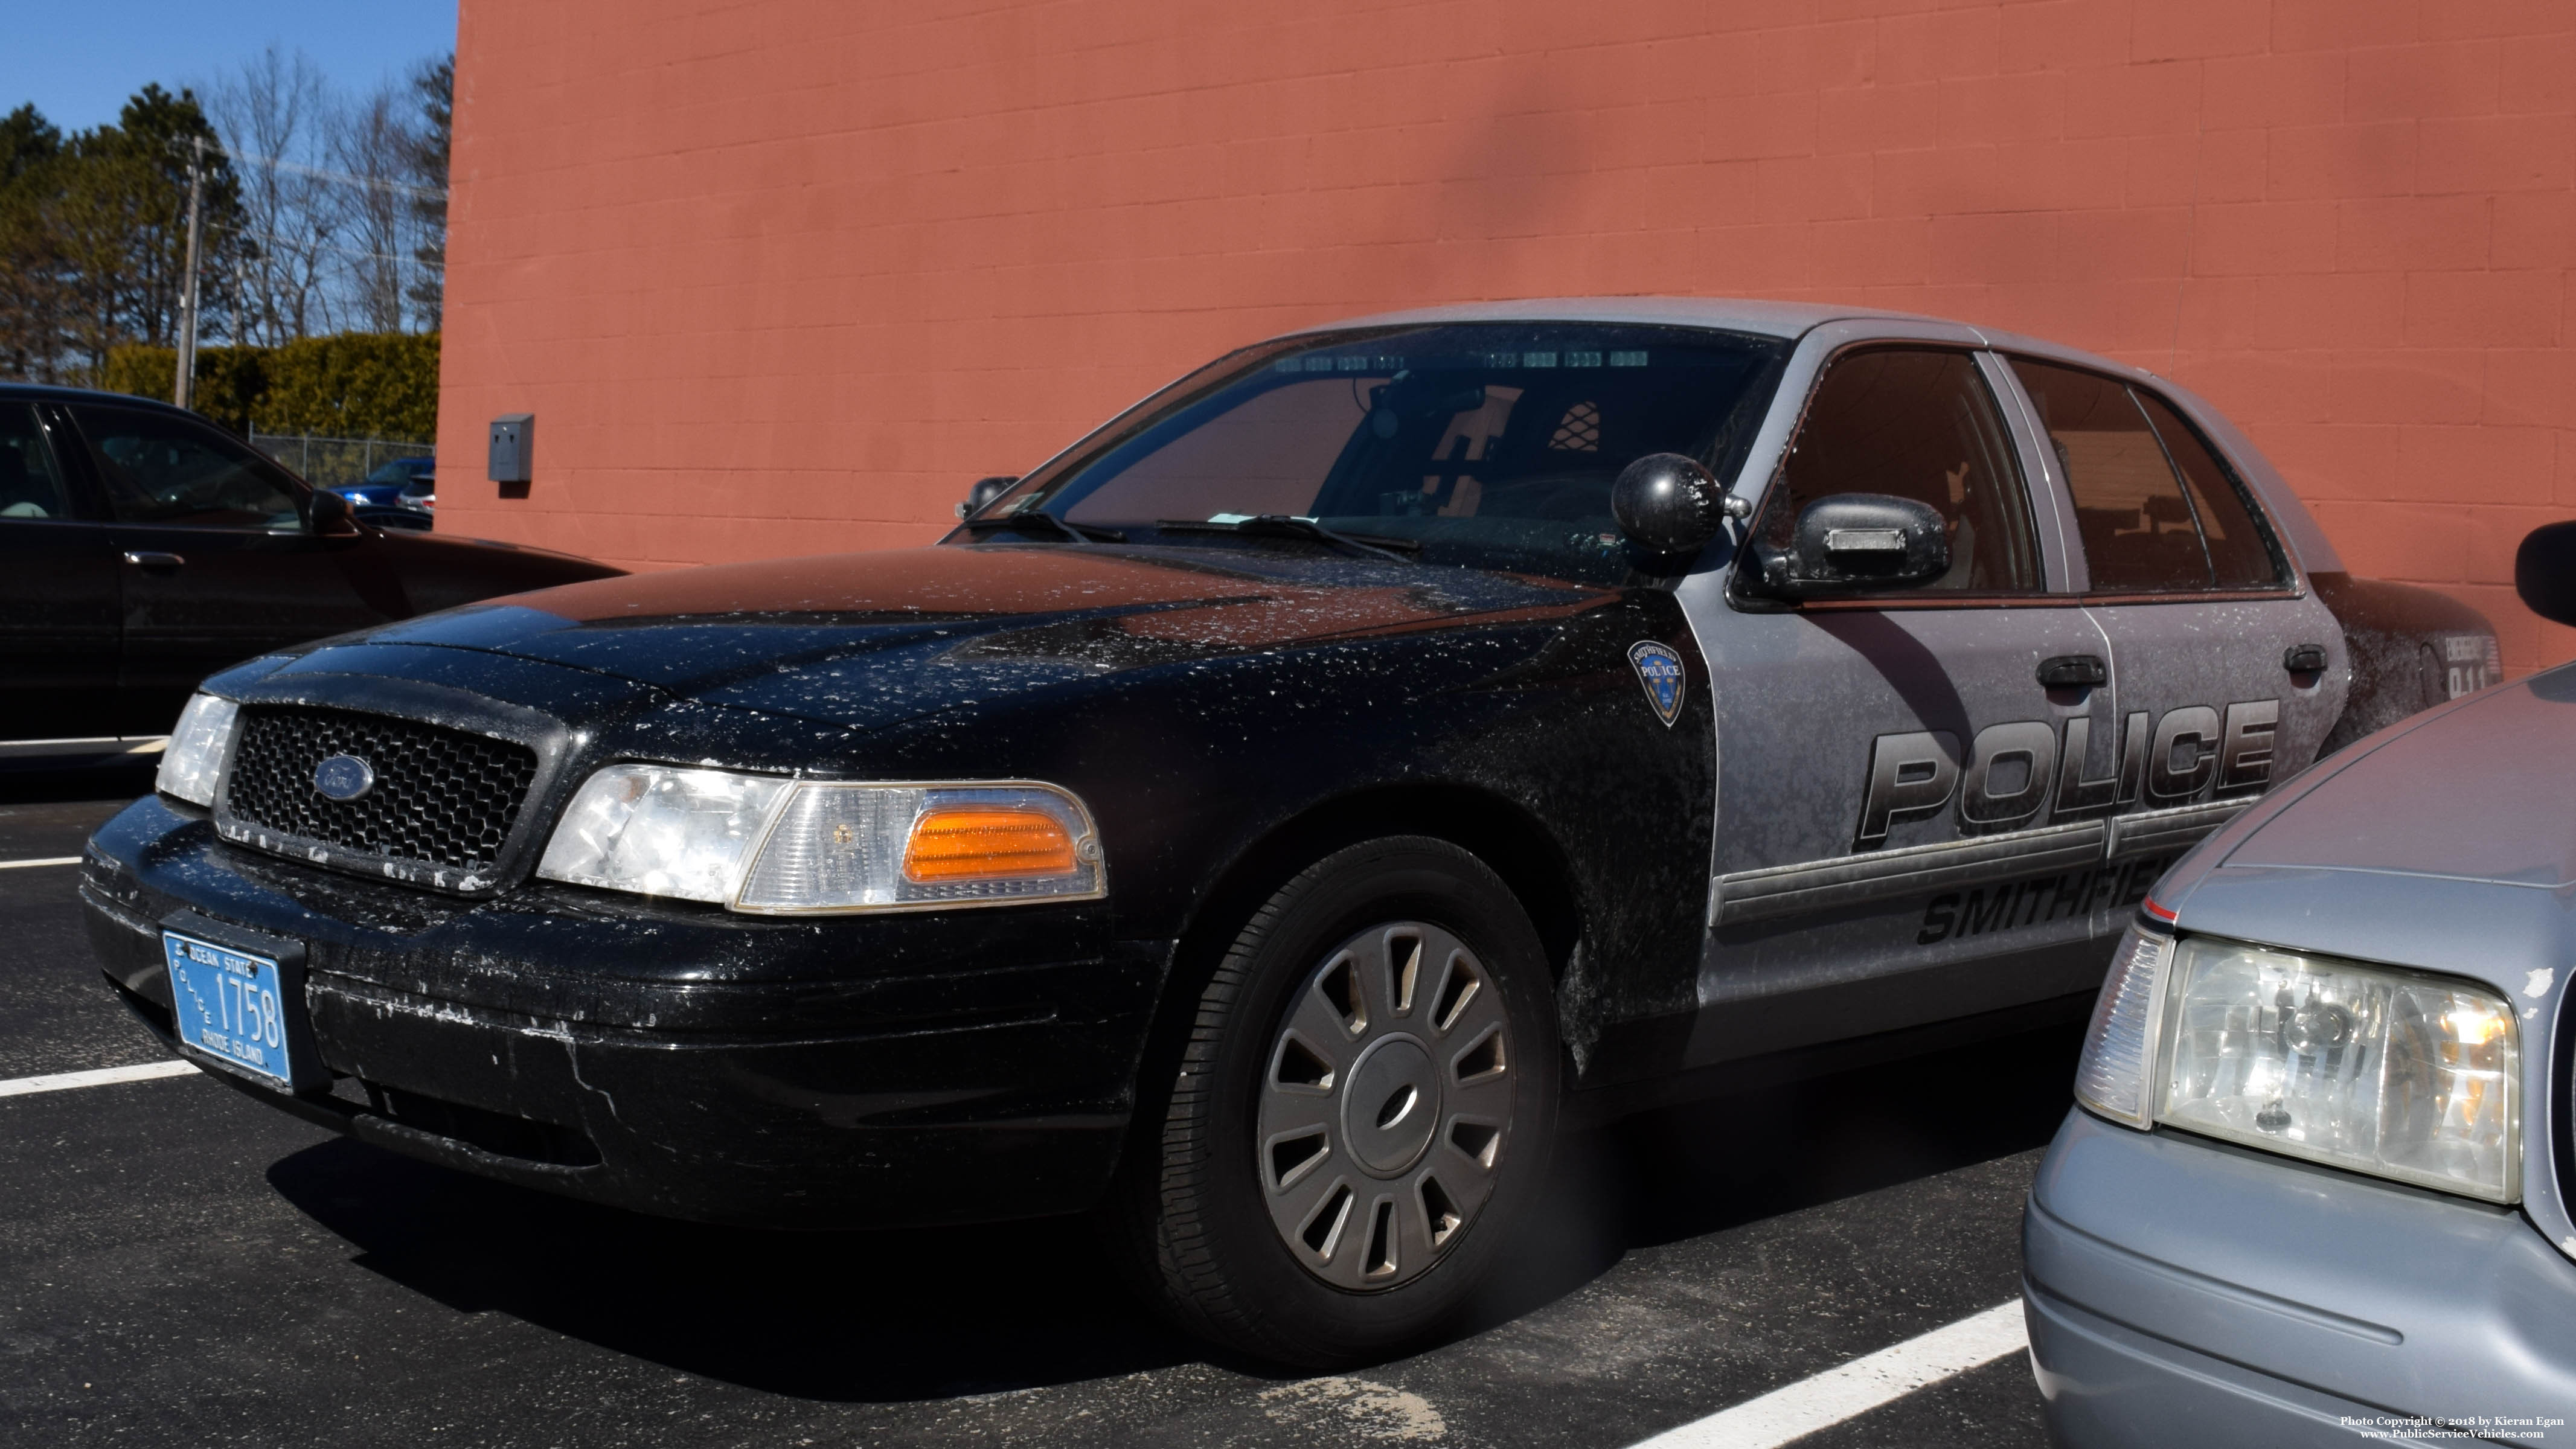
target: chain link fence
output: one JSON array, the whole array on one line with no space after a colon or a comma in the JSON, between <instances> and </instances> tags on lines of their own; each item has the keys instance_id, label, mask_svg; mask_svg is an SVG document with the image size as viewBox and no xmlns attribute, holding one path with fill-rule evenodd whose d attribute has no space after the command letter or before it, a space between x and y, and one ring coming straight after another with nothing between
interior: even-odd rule
<instances>
[{"instance_id":1,"label":"chain link fence","mask_svg":"<svg viewBox=\"0 0 2576 1449\"><path fill-rule=\"evenodd\" d=\"M340 488L360 483L380 464L396 459L431 455L432 444L425 440L394 438L355 439L297 435L251 433L250 443L317 487Z\"/></svg>"}]
</instances>

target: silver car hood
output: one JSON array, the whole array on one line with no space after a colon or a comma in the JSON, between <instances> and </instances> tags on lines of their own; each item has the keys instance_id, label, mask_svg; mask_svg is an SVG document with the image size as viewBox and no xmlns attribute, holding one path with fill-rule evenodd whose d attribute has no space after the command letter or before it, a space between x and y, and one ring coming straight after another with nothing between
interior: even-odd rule
<instances>
[{"instance_id":1,"label":"silver car hood","mask_svg":"<svg viewBox=\"0 0 2576 1449\"><path fill-rule=\"evenodd\" d=\"M2275 813L2226 856L2225 868L2278 866L2409 874L2553 889L2576 879L2576 736L2576 669L2565 668L2483 694L2420 724L2361 745L2362 755L2305 792L2297 807Z\"/></svg>"},{"instance_id":2,"label":"silver car hood","mask_svg":"<svg viewBox=\"0 0 2576 1449\"><path fill-rule=\"evenodd\" d=\"M2181 929L2469 976L2535 1007L2565 985L2576 944L2576 712L2576 664L2461 699L2368 737L2295 778L2177 864L2155 891L2156 902L2177 912Z\"/></svg>"}]
</instances>

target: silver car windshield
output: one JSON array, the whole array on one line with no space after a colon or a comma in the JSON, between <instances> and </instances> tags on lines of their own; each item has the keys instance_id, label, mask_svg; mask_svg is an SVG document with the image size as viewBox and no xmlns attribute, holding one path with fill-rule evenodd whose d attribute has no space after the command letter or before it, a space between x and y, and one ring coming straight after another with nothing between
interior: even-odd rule
<instances>
[{"instance_id":1,"label":"silver car windshield","mask_svg":"<svg viewBox=\"0 0 2576 1449\"><path fill-rule=\"evenodd\" d=\"M1610 486L1626 464L1649 452L1686 453L1729 481L1770 400L1788 344L1777 339L1698 329L1610 325L1501 323L1358 331L1295 339L1238 353L1149 399L983 510L983 520L1026 508L1133 543L1210 544L1212 525L1281 517L1400 547L1422 562L1530 573L1593 583L1619 582L1639 560L1610 513ZM1329 546L1290 528L1247 529L1241 547Z\"/></svg>"}]
</instances>

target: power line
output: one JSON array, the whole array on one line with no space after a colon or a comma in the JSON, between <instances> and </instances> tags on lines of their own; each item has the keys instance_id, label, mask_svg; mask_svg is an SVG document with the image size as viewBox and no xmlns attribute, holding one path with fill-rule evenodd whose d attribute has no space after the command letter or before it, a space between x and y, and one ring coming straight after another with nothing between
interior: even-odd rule
<instances>
[{"instance_id":1,"label":"power line","mask_svg":"<svg viewBox=\"0 0 2576 1449\"><path fill-rule=\"evenodd\" d=\"M442 189L420 187L394 181L371 178L309 166L275 157L250 156L225 150L225 155L237 161L290 172L326 181L406 195L421 199L445 201L447 193Z\"/></svg>"},{"instance_id":2,"label":"power line","mask_svg":"<svg viewBox=\"0 0 2576 1449\"><path fill-rule=\"evenodd\" d=\"M289 238L281 235L223 223L207 223L213 227L242 236L291 248L309 248L358 257L391 261L443 272L443 264L425 261L416 257L340 246L316 240Z\"/></svg>"},{"instance_id":3,"label":"power line","mask_svg":"<svg viewBox=\"0 0 2576 1449\"><path fill-rule=\"evenodd\" d=\"M234 151L210 142L206 148L237 162L285 171L339 184L350 185L410 196L418 199L444 201L448 197L445 189L424 187L314 167L277 157L251 155Z\"/></svg>"}]
</instances>

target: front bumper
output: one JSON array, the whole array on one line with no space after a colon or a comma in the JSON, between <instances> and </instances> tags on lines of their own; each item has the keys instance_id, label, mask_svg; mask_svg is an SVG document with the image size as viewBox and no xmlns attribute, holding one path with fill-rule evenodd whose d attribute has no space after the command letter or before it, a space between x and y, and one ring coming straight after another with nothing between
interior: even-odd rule
<instances>
[{"instance_id":1,"label":"front bumper","mask_svg":"<svg viewBox=\"0 0 2576 1449\"><path fill-rule=\"evenodd\" d=\"M2576 1268L2518 1213L2163 1131L2145 1134L2105 1123L2073 1110L2042 1163L2024 1219L2025 1300L2034 1365L2054 1442L2077 1446L2266 1446L2436 1442L2425 1434L2443 1422L2500 1442L2556 1442L2576 1432Z\"/></svg>"},{"instance_id":2,"label":"front bumper","mask_svg":"<svg viewBox=\"0 0 2576 1449\"><path fill-rule=\"evenodd\" d=\"M1169 944L1113 941L1103 904L782 921L533 883L498 899L470 902L324 871L223 844L205 820L149 797L103 826L87 850L82 888L95 949L114 989L176 1049L159 928L183 910L256 950L263 939L304 943L307 1008L330 1089L293 1097L214 1067L211 1074L273 1105L394 1150L492 1177L667 1216L757 1226L846 1228L1001 1219L1079 1210L1098 1198L1123 1142L1139 1059Z\"/></svg>"}]
</instances>

